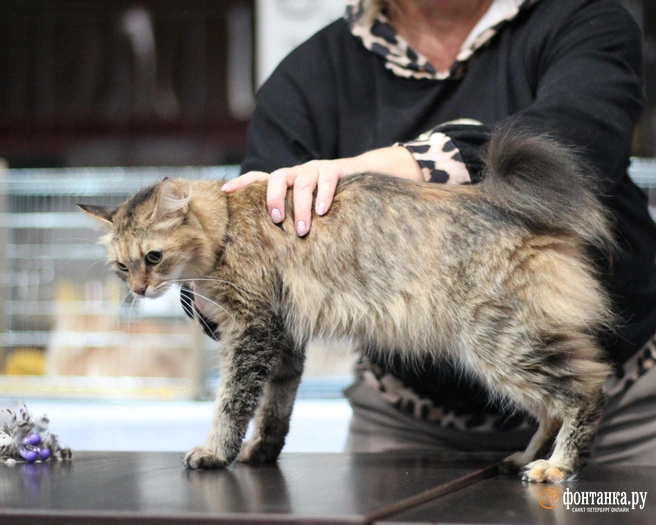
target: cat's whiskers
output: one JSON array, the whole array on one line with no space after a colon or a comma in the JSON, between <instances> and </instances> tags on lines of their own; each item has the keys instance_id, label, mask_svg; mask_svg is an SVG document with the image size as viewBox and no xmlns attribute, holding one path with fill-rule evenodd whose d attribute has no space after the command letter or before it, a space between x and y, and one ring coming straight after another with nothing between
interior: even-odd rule
<instances>
[{"instance_id":1,"label":"cat's whiskers","mask_svg":"<svg viewBox=\"0 0 656 525\"><path fill-rule=\"evenodd\" d=\"M180 283L191 282L208 281L215 282L232 286L239 289L245 290L246 288L233 282L216 278L205 277L203 278L198 278L176 279L168 279L163 282L167 282Z\"/></svg>"},{"instance_id":2,"label":"cat's whiskers","mask_svg":"<svg viewBox=\"0 0 656 525\"><path fill-rule=\"evenodd\" d=\"M192 289L190 290L194 295L194 297L198 297L207 301L212 304L216 306L224 312L231 317L232 320L236 322L235 316L231 314L231 313L218 303L215 301L203 295Z\"/></svg>"},{"instance_id":3,"label":"cat's whiskers","mask_svg":"<svg viewBox=\"0 0 656 525\"><path fill-rule=\"evenodd\" d=\"M125 314L123 322L124 324L124 329L125 333L130 333L132 317L132 314L134 306L134 301L127 301L127 297L123 300L123 304L127 305L127 310Z\"/></svg>"},{"instance_id":4,"label":"cat's whiskers","mask_svg":"<svg viewBox=\"0 0 656 525\"><path fill-rule=\"evenodd\" d=\"M123 296L126 294L126 290L122 288L112 289L108 291L110 292L105 291L104 297L106 301L118 301L121 305L126 302L126 300L129 296L129 291L127 296Z\"/></svg>"},{"instance_id":5,"label":"cat's whiskers","mask_svg":"<svg viewBox=\"0 0 656 525\"><path fill-rule=\"evenodd\" d=\"M84 237L63 237L61 242L66 242L70 243L76 241L83 241L91 245L94 245L98 243L98 239L92 239ZM95 262L88 267L87 272L94 266L100 262L106 262L101 259ZM64 259L68 261L72 261L75 259L69 258Z\"/></svg>"},{"instance_id":6,"label":"cat's whiskers","mask_svg":"<svg viewBox=\"0 0 656 525\"><path fill-rule=\"evenodd\" d=\"M116 301L121 307L125 303L129 294L124 288L119 286L120 287L108 289L104 288L104 300L109 301Z\"/></svg>"},{"instance_id":7,"label":"cat's whiskers","mask_svg":"<svg viewBox=\"0 0 656 525\"><path fill-rule=\"evenodd\" d=\"M95 266L99 264L104 263L105 265L109 265L108 261L104 260L101 259L101 260L96 261L87 267L86 272L89 273L94 267Z\"/></svg>"},{"instance_id":8,"label":"cat's whiskers","mask_svg":"<svg viewBox=\"0 0 656 525\"><path fill-rule=\"evenodd\" d=\"M196 282L207 281L220 283L229 285L237 289L246 290L246 288L233 282L216 278L208 277L203 278L169 279L163 280L162 284L167 283L179 283ZM211 303L218 307L226 313L231 316L234 322L235 318L226 309L219 304L205 296L201 294L196 290L192 288L189 289L194 295L206 300Z\"/></svg>"},{"instance_id":9,"label":"cat's whiskers","mask_svg":"<svg viewBox=\"0 0 656 525\"><path fill-rule=\"evenodd\" d=\"M165 286L167 286L171 283L185 282L205 280L208 281L216 281L231 284L226 281L222 281L217 279L205 278L207 279L200 278L196 279L164 279L153 289L156 291ZM212 300L193 289L189 289L190 292L194 294L194 297L198 297L205 300L219 308L231 317L233 321L235 321L235 317L223 307L215 301ZM199 316L198 321L211 332L213 331L203 318ZM197 319L194 314L193 319Z\"/></svg>"},{"instance_id":10,"label":"cat's whiskers","mask_svg":"<svg viewBox=\"0 0 656 525\"><path fill-rule=\"evenodd\" d=\"M92 239L84 237L63 237L62 240L65 241L84 241L89 243L90 244L95 244L97 243L97 239Z\"/></svg>"},{"instance_id":11,"label":"cat's whiskers","mask_svg":"<svg viewBox=\"0 0 656 525\"><path fill-rule=\"evenodd\" d=\"M126 317L126 325L125 332L130 333L132 323L133 319L136 319L136 313L137 315L136 306L137 300L133 297L129 291L125 297L122 302L123 304L128 303L128 309Z\"/></svg>"},{"instance_id":12,"label":"cat's whiskers","mask_svg":"<svg viewBox=\"0 0 656 525\"><path fill-rule=\"evenodd\" d=\"M195 321L199 323L206 331L212 333L213 331L211 327L208 324L204 317L195 315L192 315L192 318L188 320L191 322ZM194 314L193 311L192 314Z\"/></svg>"}]
</instances>

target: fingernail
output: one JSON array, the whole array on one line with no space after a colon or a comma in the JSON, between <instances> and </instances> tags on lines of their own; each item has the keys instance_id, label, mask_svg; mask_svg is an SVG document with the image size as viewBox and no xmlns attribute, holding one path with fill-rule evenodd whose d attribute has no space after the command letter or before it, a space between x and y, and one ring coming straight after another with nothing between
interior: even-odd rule
<instances>
[{"instance_id":1,"label":"fingernail","mask_svg":"<svg viewBox=\"0 0 656 525\"><path fill-rule=\"evenodd\" d=\"M230 184L229 183L225 183L220 189L222 190L220 191L226 191L230 188Z\"/></svg>"},{"instance_id":2,"label":"fingernail","mask_svg":"<svg viewBox=\"0 0 656 525\"><path fill-rule=\"evenodd\" d=\"M317 207L317 211L318 215L324 215L326 206L324 202L320 202Z\"/></svg>"},{"instance_id":3,"label":"fingernail","mask_svg":"<svg viewBox=\"0 0 656 525\"><path fill-rule=\"evenodd\" d=\"M297 224L297 234L300 236L304 236L307 232L306 226L304 222L305 221L299 221Z\"/></svg>"},{"instance_id":4,"label":"fingernail","mask_svg":"<svg viewBox=\"0 0 656 525\"><path fill-rule=\"evenodd\" d=\"M274 223L280 223L282 219L281 214L279 210L274 208L271 212L271 218Z\"/></svg>"}]
</instances>

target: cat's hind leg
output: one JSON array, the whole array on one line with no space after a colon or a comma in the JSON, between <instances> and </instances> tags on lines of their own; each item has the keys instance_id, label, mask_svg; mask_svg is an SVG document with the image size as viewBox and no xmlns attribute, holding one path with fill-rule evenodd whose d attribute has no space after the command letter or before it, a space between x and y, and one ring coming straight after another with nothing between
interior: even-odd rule
<instances>
[{"instance_id":1,"label":"cat's hind leg","mask_svg":"<svg viewBox=\"0 0 656 525\"><path fill-rule=\"evenodd\" d=\"M243 443L237 461L253 464L271 463L277 459L284 445L296 396L301 379L305 356L304 349L297 349L290 342L282 352L279 362L270 379L265 386L263 394L253 420L253 432L250 438Z\"/></svg>"},{"instance_id":2,"label":"cat's hind leg","mask_svg":"<svg viewBox=\"0 0 656 525\"><path fill-rule=\"evenodd\" d=\"M573 398L572 402L567 408L563 423L557 435L551 456L547 459L539 459L526 464L522 471L522 479L533 482L551 482L556 483L573 479L576 474L590 460L592 447L604 405L604 397L602 386L600 385L584 399L577 396Z\"/></svg>"},{"instance_id":3,"label":"cat's hind leg","mask_svg":"<svg viewBox=\"0 0 656 525\"><path fill-rule=\"evenodd\" d=\"M508 399L518 407L535 416L541 425L525 452L511 456L502 467L520 467L523 480L535 482L560 482L573 477L588 461L604 404L603 385L611 370L609 366L601 361L601 353L591 336L579 333L572 333L561 336L536 338L537 342L529 346L522 346L522 338L517 339L516 345L506 345L515 349L514 354L503 360L485 360L474 368L483 380L487 378L490 389ZM549 442L551 437L557 430L552 451Z\"/></svg>"}]
</instances>

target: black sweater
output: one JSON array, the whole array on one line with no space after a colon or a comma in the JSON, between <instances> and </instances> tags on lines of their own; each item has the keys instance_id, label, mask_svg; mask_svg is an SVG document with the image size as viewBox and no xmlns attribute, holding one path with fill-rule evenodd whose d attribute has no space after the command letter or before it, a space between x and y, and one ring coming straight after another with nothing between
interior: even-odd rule
<instances>
[{"instance_id":1,"label":"black sweater","mask_svg":"<svg viewBox=\"0 0 656 525\"><path fill-rule=\"evenodd\" d=\"M494 126L510 119L523 128L551 134L577 147L600 179L604 198L617 220L617 234L622 250L610 266L605 264L605 279L623 323L617 333L603 337L610 356L617 363L622 363L638 350L656 330L656 228L649 215L645 196L627 176L632 133L644 104L641 83L641 39L638 27L629 14L613 0L541 0L501 28L495 37L471 57L459 79L423 80L400 78L384 67L384 58L369 51L351 33L345 19L334 22L293 51L260 89L256 108L249 130L249 146L241 172L253 170L269 171L315 159L329 159L353 156L369 150L412 139L442 123L463 118L479 120L484 126L448 125L442 129L460 149L473 180L480 178L479 152ZM413 385L411 374L400 369L395 372Z\"/></svg>"}]
</instances>

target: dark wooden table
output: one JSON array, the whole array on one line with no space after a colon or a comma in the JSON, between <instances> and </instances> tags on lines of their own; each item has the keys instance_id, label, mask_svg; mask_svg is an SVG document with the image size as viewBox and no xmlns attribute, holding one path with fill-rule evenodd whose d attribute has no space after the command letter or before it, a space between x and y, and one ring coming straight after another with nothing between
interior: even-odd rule
<instances>
[{"instance_id":1,"label":"dark wooden table","mask_svg":"<svg viewBox=\"0 0 656 525\"><path fill-rule=\"evenodd\" d=\"M491 463L488 456L432 457L416 453L344 454L283 454L275 466L257 467L237 464L223 471L186 471L181 463L182 453L81 453L71 462L49 462L42 464L18 464L12 467L0 465L0 521L1 525L46 523L53 524L164 523L168 524L187 523L369 523L430 498L440 491L457 489L491 474L490 470L480 469Z\"/></svg>"},{"instance_id":2,"label":"dark wooden table","mask_svg":"<svg viewBox=\"0 0 656 525\"><path fill-rule=\"evenodd\" d=\"M434 523L449 524L480 523L614 523L656 523L656 468L612 468L590 467L584 470L580 481L558 486L532 485L510 476L495 476L495 455L451 455L439 458L424 452L397 452L369 454L283 454L277 465L262 467L235 465L224 471L185 471L181 463L182 453L78 453L72 462L50 462L30 465L0 466L0 524L100 525L133 523L138 524L263 523L398 524ZM563 490L647 492L645 507L621 514L576 513L561 506L549 510L540 505L541 491L554 487Z\"/></svg>"}]
</instances>

